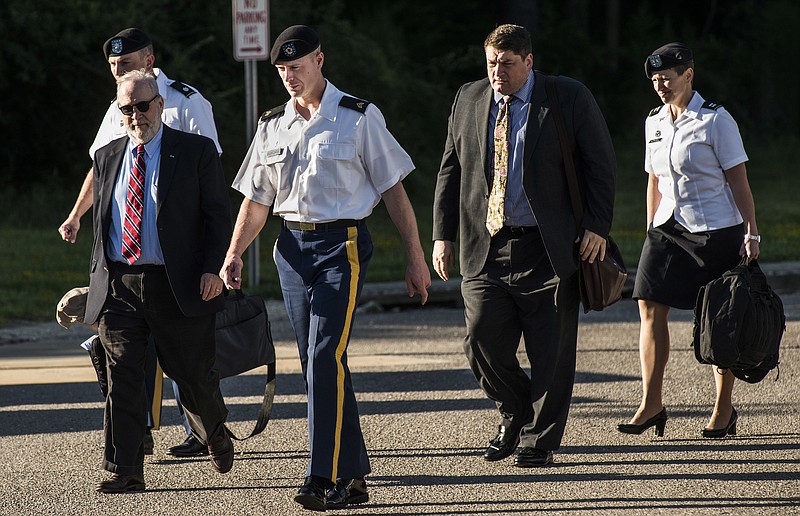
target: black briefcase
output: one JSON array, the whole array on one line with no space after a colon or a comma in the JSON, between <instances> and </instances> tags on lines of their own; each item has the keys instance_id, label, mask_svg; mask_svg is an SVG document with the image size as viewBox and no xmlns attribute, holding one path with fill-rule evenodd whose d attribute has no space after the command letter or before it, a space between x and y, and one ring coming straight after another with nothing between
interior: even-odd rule
<instances>
[{"instance_id":1,"label":"black briefcase","mask_svg":"<svg viewBox=\"0 0 800 516\"><path fill-rule=\"evenodd\" d=\"M253 430L246 439L263 431L270 418L274 399L276 370L274 345L271 334L268 314L264 300L258 295L245 295L240 289L226 296L224 310L216 314L216 359L214 368L221 378L231 377L262 366L266 366L266 386L257 421ZM229 431L234 439L238 438Z\"/></svg>"}]
</instances>

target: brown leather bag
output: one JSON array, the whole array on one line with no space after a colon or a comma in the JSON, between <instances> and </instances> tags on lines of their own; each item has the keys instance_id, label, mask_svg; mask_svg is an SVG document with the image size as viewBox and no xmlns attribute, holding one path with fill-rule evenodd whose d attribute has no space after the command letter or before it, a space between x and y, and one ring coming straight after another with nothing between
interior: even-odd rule
<instances>
[{"instance_id":1,"label":"brown leather bag","mask_svg":"<svg viewBox=\"0 0 800 516\"><path fill-rule=\"evenodd\" d=\"M585 314L591 310L601 311L622 298L622 291L627 279L627 272L618 247L610 235L607 240L606 254L604 260L596 260L592 263L585 261L580 261L580 292Z\"/></svg>"},{"instance_id":2,"label":"brown leather bag","mask_svg":"<svg viewBox=\"0 0 800 516\"><path fill-rule=\"evenodd\" d=\"M580 260L579 275L580 294L585 313L592 311L601 311L612 304L621 299L623 288L627 280L627 271L618 247L610 235L607 240L606 254L603 260L595 259L593 263L586 261ZM554 115L564 162L567 182L569 187L571 201L576 222L580 224L583 211L574 162L567 138L566 131L555 87L555 81L553 76L547 76L545 84L548 95L552 100L551 104Z\"/></svg>"}]
</instances>

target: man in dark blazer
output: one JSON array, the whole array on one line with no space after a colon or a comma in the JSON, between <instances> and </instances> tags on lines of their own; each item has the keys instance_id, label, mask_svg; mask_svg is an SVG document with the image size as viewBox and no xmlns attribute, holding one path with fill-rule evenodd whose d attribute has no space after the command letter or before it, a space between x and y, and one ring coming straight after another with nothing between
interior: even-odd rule
<instances>
[{"instance_id":1,"label":"man in dark blazer","mask_svg":"<svg viewBox=\"0 0 800 516\"><path fill-rule=\"evenodd\" d=\"M491 32L484 43L488 78L461 86L452 107L443 157L437 181L434 204L434 268L442 279L448 280L448 269L454 265L453 241L460 237L460 265L467 331L464 346L468 361L482 389L497 405L500 415L499 431L483 455L487 461L501 460L515 453L514 464L520 467L544 466L553 462L553 451L559 448L566 424L574 381L579 297L577 272L578 260L603 259L612 219L615 184L615 157L607 127L593 96L583 84L566 77L557 77L556 87L569 141L580 170L584 207L583 220L574 220L552 104L545 91L545 75L534 70L529 31L517 25L501 25ZM515 355L522 335L531 368L530 377L525 373Z\"/></svg>"},{"instance_id":2,"label":"man in dark blazer","mask_svg":"<svg viewBox=\"0 0 800 516\"><path fill-rule=\"evenodd\" d=\"M94 162L94 239L85 322L99 322L99 335L108 359L108 393L105 412L105 446L103 468L113 473L111 479L98 483L97 492L110 493L144 490L142 441L145 433L146 407L144 360L149 334L155 337L158 357L165 373L179 384L188 420L196 437L208 447L213 467L222 474L232 469L233 447L224 425L228 413L219 389L219 378L212 368L215 357L215 313L223 308L222 281L217 274L223 262L232 230L225 178L214 142L206 137L172 130L161 123L163 104L154 75L136 69L118 79L117 100L128 136L114 141L97 151Z\"/></svg>"}]
</instances>

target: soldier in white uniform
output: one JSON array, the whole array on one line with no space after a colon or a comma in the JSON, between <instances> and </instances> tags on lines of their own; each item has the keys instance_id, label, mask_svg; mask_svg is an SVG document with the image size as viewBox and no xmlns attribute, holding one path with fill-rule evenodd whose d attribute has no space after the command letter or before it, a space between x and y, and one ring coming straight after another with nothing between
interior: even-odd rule
<instances>
[{"instance_id":1,"label":"soldier in white uniform","mask_svg":"<svg viewBox=\"0 0 800 516\"><path fill-rule=\"evenodd\" d=\"M127 28L107 40L102 47L113 76L117 79L132 70L140 69L155 75L160 93L164 101L162 120L165 125L174 129L203 135L213 140L218 152L222 153L214 121L211 104L193 87L171 79L159 68L154 68L155 57L151 38L138 28ZM59 228L62 239L71 243L75 243L80 226L80 219L92 205L93 177L91 168L83 183L77 199L69 215ZM115 98L108 107L93 143L89 149L89 156L92 161L97 150L116 139L127 136L121 113ZM178 456L190 456L208 453L206 447L191 435L191 430L178 403L187 437L183 443L169 449L169 453ZM173 389L178 402L180 397L177 385L173 383ZM152 444L148 433L146 451L151 452ZM150 425L154 425L153 417L149 411ZM155 401L160 408L160 394ZM155 367L154 355L149 357Z\"/></svg>"},{"instance_id":2,"label":"soldier in white uniform","mask_svg":"<svg viewBox=\"0 0 800 516\"><path fill-rule=\"evenodd\" d=\"M270 208L282 221L282 230L273 250L285 303L297 340L308 397L308 424L311 458L306 473L306 480L294 500L309 510L322 510L366 502L369 498L364 476L371 473L347 363L347 349L354 315L373 247L365 220L382 198L404 243L408 261L406 280L409 295L419 292L424 305L431 279L419 239L414 213L401 181L415 168L409 156L387 130L383 116L373 104L342 93L322 76L324 57L317 34L308 26L296 25L284 30L272 46L271 59L291 97L289 102L265 113L233 186L244 195L233 236L221 274L228 288L240 288L243 252L265 224Z\"/></svg>"},{"instance_id":3,"label":"soldier in white uniform","mask_svg":"<svg viewBox=\"0 0 800 516\"><path fill-rule=\"evenodd\" d=\"M743 255L749 260L758 258L760 237L756 223L754 202L747 177L745 163L748 159L735 120L721 105L706 101L693 88L694 64L692 51L684 44L675 42L659 47L645 60L645 73L664 104L651 111L645 123L646 150L644 167L649 176L647 191L647 235L639 262L633 296L638 302L641 322L640 347L643 384L642 400L637 411L628 423L617 425L620 432L639 434L648 428L655 427L657 435L663 436L667 413L662 397L663 379L669 352L668 316L670 308L689 309L694 307L700 287L737 265ZM738 415L732 404L733 373L713 367L716 389L715 406L708 423L701 433L702 437L717 438L735 434Z\"/></svg>"}]
</instances>

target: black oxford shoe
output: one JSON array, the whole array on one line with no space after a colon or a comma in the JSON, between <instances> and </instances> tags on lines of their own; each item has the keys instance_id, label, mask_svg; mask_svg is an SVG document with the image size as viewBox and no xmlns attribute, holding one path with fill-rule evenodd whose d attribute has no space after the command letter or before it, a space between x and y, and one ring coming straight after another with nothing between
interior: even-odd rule
<instances>
[{"instance_id":1,"label":"black oxford shoe","mask_svg":"<svg viewBox=\"0 0 800 516\"><path fill-rule=\"evenodd\" d=\"M223 429L222 434L211 439L208 444L208 450L212 465L216 471L223 474L229 472L232 467L234 459L234 449L233 444L226 430Z\"/></svg>"},{"instance_id":2,"label":"black oxford shoe","mask_svg":"<svg viewBox=\"0 0 800 516\"><path fill-rule=\"evenodd\" d=\"M498 461L503 459L512 455L519 442L519 431L510 430L506 427L500 424L497 436L491 440L483 456L486 461Z\"/></svg>"},{"instance_id":3,"label":"black oxford shoe","mask_svg":"<svg viewBox=\"0 0 800 516\"><path fill-rule=\"evenodd\" d=\"M326 498L326 492L332 483L331 481L317 476L307 476L304 485L300 487L293 500L306 509L314 511L325 512L327 507Z\"/></svg>"},{"instance_id":4,"label":"black oxford shoe","mask_svg":"<svg viewBox=\"0 0 800 516\"><path fill-rule=\"evenodd\" d=\"M208 448L204 445L193 435L189 435L183 443L172 447L168 449L167 454L176 457L188 457L208 455Z\"/></svg>"},{"instance_id":5,"label":"black oxford shoe","mask_svg":"<svg viewBox=\"0 0 800 516\"><path fill-rule=\"evenodd\" d=\"M542 467L553 463L553 451L541 450L529 447L521 447L517 452L514 461L514 465L518 467L522 467L526 468L531 467Z\"/></svg>"},{"instance_id":6,"label":"black oxford shoe","mask_svg":"<svg viewBox=\"0 0 800 516\"><path fill-rule=\"evenodd\" d=\"M139 491L143 491L145 488L145 484L143 475L125 475L113 474L109 480L99 482L96 486L96 491L99 493L105 493L109 494Z\"/></svg>"},{"instance_id":7,"label":"black oxford shoe","mask_svg":"<svg viewBox=\"0 0 800 516\"><path fill-rule=\"evenodd\" d=\"M328 509L336 509L343 508L350 505L365 503L369 500L369 496L364 478L356 479L339 479L333 488L328 491L326 497Z\"/></svg>"}]
</instances>

